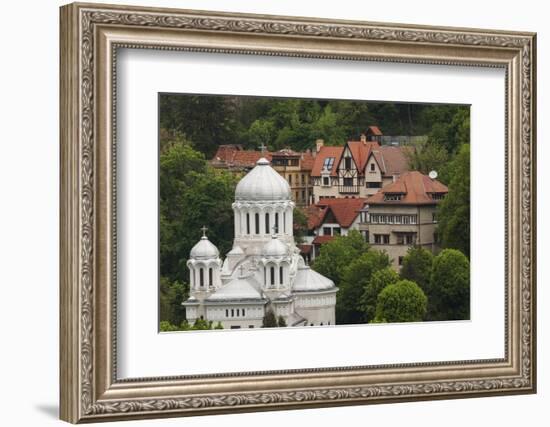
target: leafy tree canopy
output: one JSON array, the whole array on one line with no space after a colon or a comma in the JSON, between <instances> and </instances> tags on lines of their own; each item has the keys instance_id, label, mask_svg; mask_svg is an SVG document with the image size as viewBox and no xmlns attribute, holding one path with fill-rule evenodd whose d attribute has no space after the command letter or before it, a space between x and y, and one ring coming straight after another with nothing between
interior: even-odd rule
<instances>
[{"instance_id":1,"label":"leafy tree canopy","mask_svg":"<svg viewBox=\"0 0 550 427\"><path fill-rule=\"evenodd\" d=\"M336 284L340 283L343 271L352 261L368 251L369 245L365 241L362 235L357 230L352 230L345 236L338 236L321 246L320 252L319 256L315 258L312 268L321 274L333 280Z\"/></svg>"},{"instance_id":2,"label":"leafy tree canopy","mask_svg":"<svg viewBox=\"0 0 550 427\"><path fill-rule=\"evenodd\" d=\"M265 328L277 327L278 325L277 319L272 309L271 308L266 311L266 312L263 318L262 323L262 327Z\"/></svg>"},{"instance_id":3,"label":"leafy tree canopy","mask_svg":"<svg viewBox=\"0 0 550 427\"><path fill-rule=\"evenodd\" d=\"M377 271L389 267L390 263L389 256L384 252L373 250L368 250L345 267L343 271L341 280L338 284L339 288L336 306L336 322L342 324L349 324L362 323L367 319L361 302L361 298L373 276Z\"/></svg>"},{"instance_id":4,"label":"leafy tree canopy","mask_svg":"<svg viewBox=\"0 0 550 427\"><path fill-rule=\"evenodd\" d=\"M430 276L431 276L433 260L433 254L429 250L419 247L417 248L410 248L403 259L403 263L400 272L401 278L412 281L418 284L426 293L429 288Z\"/></svg>"},{"instance_id":5,"label":"leafy tree canopy","mask_svg":"<svg viewBox=\"0 0 550 427\"><path fill-rule=\"evenodd\" d=\"M383 289L389 285L399 281L399 275L390 267L386 267L374 272L364 288L364 290L360 300L361 308L365 315L365 320L368 322L374 321L376 314L377 297Z\"/></svg>"},{"instance_id":6,"label":"leafy tree canopy","mask_svg":"<svg viewBox=\"0 0 550 427\"><path fill-rule=\"evenodd\" d=\"M376 314L376 322L407 322L422 321L426 312L428 299L422 290L416 283L406 280L401 280L384 288L380 293L377 299Z\"/></svg>"},{"instance_id":7,"label":"leafy tree canopy","mask_svg":"<svg viewBox=\"0 0 550 427\"><path fill-rule=\"evenodd\" d=\"M437 210L437 217L438 221L437 232L443 248L456 248L469 257L470 253L470 148L469 144L464 144L461 148L458 154L452 162L449 168L449 173L450 181L448 186L449 192L445 198L439 204Z\"/></svg>"},{"instance_id":8,"label":"leafy tree canopy","mask_svg":"<svg viewBox=\"0 0 550 427\"><path fill-rule=\"evenodd\" d=\"M458 320L469 319L470 315L470 265L467 257L459 251L454 249L446 249L434 258L433 268L430 283L429 297L430 299L430 311L428 314L429 320Z\"/></svg>"}]
</instances>

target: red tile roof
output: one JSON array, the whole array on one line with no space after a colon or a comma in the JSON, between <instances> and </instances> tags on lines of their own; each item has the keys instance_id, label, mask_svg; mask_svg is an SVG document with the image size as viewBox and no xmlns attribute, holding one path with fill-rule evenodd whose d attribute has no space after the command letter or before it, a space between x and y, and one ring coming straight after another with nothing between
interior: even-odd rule
<instances>
[{"instance_id":1,"label":"red tile roof","mask_svg":"<svg viewBox=\"0 0 550 427\"><path fill-rule=\"evenodd\" d=\"M234 144L236 145L220 145L212 160L214 162L220 164L224 164L229 167L253 167L258 160L262 157L261 151L248 150L244 150L241 145ZM271 161L271 153L267 152L262 156Z\"/></svg>"},{"instance_id":2,"label":"red tile roof","mask_svg":"<svg viewBox=\"0 0 550 427\"><path fill-rule=\"evenodd\" d=\"M299 244L297 245L300 250L301 253L304 254L308 254L310 253L312 249L312 245L308 244Z\"/></svg>"},{"instance_id":3,"label":"red tile roof","mask_svg":"<svg viewBox=\"0 0 550 427\"><path fill-rule=\"evenodd\" d=\"M376 126L369 126L368 129L373 134L371 135L381 136L383 135L380 129Z\"/></svg>"},{"instance_id":4,"label":"red tile roof","mask_svg":"<svg viewBox=\"0 0 550 427\"><path fill-rule=\"evenodd\" d=\"M315 245L320 245L325 243L334 239L334 236L330 236L329 235L325 236L317 236L313 239L312 244Z\"/></svg>"},{"instance_id":5,"label":"red tile roof","mask_svg":"<svg viewBox=\"0 0 550 427\"><path fill-rule=\"evenodd\" d=\"M311 152L307 152L302 154L301 167L302 170L307 170L311 171L313 167L315 159Z\"/></svg>"},{"instance_id":6,"label":"red tile roof","mask_svg":"<svg viewBox=\"0 0 550 427\"><path fill-rule=\"evenodd\" d=\"M273 157L300 157L302 153L297 152L289 148L286 148L282 149L272 153Z\"/></svg>"},{"instance_id":7,"label":"red tile roof","mask_svg":"<svg viewBox=\"0 0 550 427\"><path fill-rule=\"evenodd\" d=\"M321 176L321 172L326 158L332 157L335 159L331 170L331 176L337 176L336 170L343 152L344 147L340 146L323 146L320 150L316 155L313 164L311 175L314 176Z\"/></svg>"},{"instance_id":8,"label":"red tile roof","mask_svg":"<svg viewBox=\"0 0 550 427\"><path fill-rule=\"evenodd\" d=\"M324 219L329 211L333 214L340 227L349 228L365 204L367 199L363 198L333 198L329 199L326 199L322 199L316 204L319 206L325 206L326 208L322 219Z\"/></svg>"},{"instance_id":9,"label":"red tile roof","mask_svg":"<svg viewBox=\"0 0 550 427\"><path fill-rule=\"evenodd\" d=\"M397 147L393 146L384 146L379 147L374 153L381 168L382 168L383 174L387 176L400 175L408 171L408 161L405 153L412 147L402 146Z\"/></svg>"},{"instance_id":10,"label":"red tile roof","mask_svg":"<svg viewBox=\"0 0 550 427\"><path fill-rule=\"evenodd\" d=\"M333 214L334 218L339 225L344 228L349 228L365 204L368 199L362 198L325 198L327 199L322 199L316 204L304 209L308 219L308 229L312 229L319 228L324 222L329 212Z\"/></svg>"},{"instance_id":11,"label":"red tile roof","mask_svg":"<svg viewBox=\"0 0 550 427\"><path fill-rule=\"evenodd\" d=\"M374 156L384 176L388 176L399 175L408 171L408 163L405 154L409 147L380 146L379 142L373 141L348 141L347 144L352 154L353 159L359 170L359 174L361 177L364 173L366 165L371 155ZM313 176L321 176L321 172L326 158L331 157L335 158L334 164L331 171L331 176L337 176L337 167L340 162L344 147L339 147L323 146L315 158L311 174Z\"/></svg>"},{"instance_id":12,"label":"red tile roof","mask_svg":"<svg viewBox=\"0 0 550 427\"><path fill-rule=\"evenodd\" d=\"M412 171L404 174L399 177L396 182L390 184L383 188L378 192L367 199L367 204L410 204L414 205L425 204L437 204L439 200L434 200L430 195L434 193L445 194L448 192L448 188L437 180L432 180L427 176L417 171ZM390 201L385 200L385 195L389 193L398 194L403 194L402 200Z\"/></svg>"},{"instance_id":13,"label":"red tile roof","mask_svg":"<svg viewBox=\"0 0 550 427\"><path fill-rule=\"evenodd\" d=\"M359 174L363 175L366 164L372 152L380 148L379 142L373 141L368 141L364 142L360 141L348 141L347 145L350 149L354 160L359 170Z\"/></svg>"},{"instance_id":14,"label":"red tile roof","mask_svg":"<svg viewBox=\"0 0 550 427\"><path fill-rule=\"evenodd\" d=\"M304 212L307 218L307 223L308 231L319 227L324 217L327 206L311 205L303 209Z\"/></svg>"}]
</instances>

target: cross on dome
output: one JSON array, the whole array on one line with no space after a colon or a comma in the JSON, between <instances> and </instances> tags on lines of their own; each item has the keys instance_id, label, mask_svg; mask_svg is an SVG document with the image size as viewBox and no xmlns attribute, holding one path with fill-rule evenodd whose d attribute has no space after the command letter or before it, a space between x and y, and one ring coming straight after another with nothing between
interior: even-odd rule
<instances>
[{"instance_id":1,"label":"cross on dome","mask_svg":"<svg viewBox=\"0 0 550 427\"><path fill-rule=\"evenodd\" d=\"M208 229L207 227L203 225L203 227L199 230L201 230L203 234L202 238L207 238L206 233L206 232Z\"/></svg>"},{"instance_id":2,"label":"cross on dome","mask_svg":"<svg viewBox=\"0 0 550 427\"><path fill-rule=\"evenodd\" d=\"M267 148L267 147L262 141L262 143L259 147L262 154L262 157L265 152Z\"/></svg>"},{"instance_id":3,"label":"cross on dome","mask_svg":"<svg viewBox=\"0 0 550 427\"><path fill-rule=\"evenodd\" d=\"M278 227L277 225L273 225L272 229L273 231L272 236L275 237L275 236L278 232Z\"/></svg>"}]
</instances>

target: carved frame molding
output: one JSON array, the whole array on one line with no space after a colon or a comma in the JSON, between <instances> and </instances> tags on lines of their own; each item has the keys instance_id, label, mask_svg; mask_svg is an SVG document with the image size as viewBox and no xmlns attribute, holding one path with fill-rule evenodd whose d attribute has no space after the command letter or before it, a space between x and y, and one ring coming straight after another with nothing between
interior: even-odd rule
<instances>
[{"instance_id":1,"label":"carved frame molding","mask_svg":"<svg viewBox=\"0 0 550 427\"><path fill-rule=\"evenodd\" d=\"M74 422L200 414L461 397L511 393L532 393L536 390L535 293L535 195L535 34L328 20L85 4L71 4L61 8L61 240L61 360L61 419ZM120 47L305 57L493 67L505 67L507 74L507 98L506 233L506 358L495 360L335 368L167 378L147 378L124 381L116 380L116 254L116 153L114 149L116 130L116 50ZM291 378L297 386L286 385Z\"/></svg>"}]
</instances>

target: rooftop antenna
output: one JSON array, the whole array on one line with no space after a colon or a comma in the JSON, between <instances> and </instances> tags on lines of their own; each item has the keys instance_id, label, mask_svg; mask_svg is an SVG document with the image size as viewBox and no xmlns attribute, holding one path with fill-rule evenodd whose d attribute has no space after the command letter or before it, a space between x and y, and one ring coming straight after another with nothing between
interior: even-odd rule
<instances>
[{"instance_id":1,"label":"rooftop antenna","mask_svg":"<svg viewBox=\"0 0 550 427\"><path fill-rule=\"evenodd\" d=\"M433 180L435 180L438 176L438 175L437 171L433 170L429 172L429 178Z\"/></svg>"}]
</instances>

